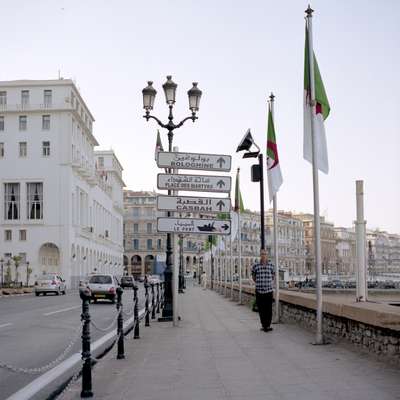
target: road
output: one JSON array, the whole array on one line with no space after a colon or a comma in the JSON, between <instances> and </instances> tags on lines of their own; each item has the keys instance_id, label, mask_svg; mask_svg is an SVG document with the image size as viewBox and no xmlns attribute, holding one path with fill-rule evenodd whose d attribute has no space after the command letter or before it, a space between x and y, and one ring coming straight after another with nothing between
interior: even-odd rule
<instances>
[{"instance_id":1,"label":"road","mask_svg":"<svg viewBox=\"0 0 400 400\"><path fill-rule=\"evenodd\" d=\"M81 307L81 301L77 291L72 291L63 296L48 295L36 297L32 295L4 297L0 299L0 362L23 368L33 368L43 366L56 359L74 338L78 339L67 356L80 351L81 345L79 332L81 325L80 319ZM40 375L28 375L24 373L16 373L0 367L0 399L3 400ZM116 315L116 306L107 301L101 301L90 305L90 312L92 321L101 328L105 328L110 325ZM127 288L123 295L124 312L130 313L133 309L133 291ZM105 334L91 326L92 342ZM144 302L143 287L139 289L139 308L143 308Z\"/></svg>"}]
</instances>

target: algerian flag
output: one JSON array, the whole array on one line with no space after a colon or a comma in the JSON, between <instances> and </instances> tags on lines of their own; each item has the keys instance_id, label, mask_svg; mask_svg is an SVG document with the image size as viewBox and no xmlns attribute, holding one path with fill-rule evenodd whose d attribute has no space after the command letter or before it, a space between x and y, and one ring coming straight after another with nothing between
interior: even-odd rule
<instances>
[{"instance_id":1,"label":"algerian flag","mask_svg":"<svg viewBox=\"0 0 400 400\"><path fill-rule=\"evenodd\" d=\"M305 54L304 81L304 130L303 157L312 164L312 143L311 118L314 118L314 123L316 146L316 165L318 169L327 174L329 170L326 136L324 125L324 121L328 116L330 111L330 107L322 80L315 54L313 53L315 97L316 102L315 109L315 115L312 109L311 102L311 91L310 76L309 53L308 30L306 25Z\"/></svg>"},{"instance_id":2,"label":"algerian flag","mask_svg":"<svg viewBox=\"0 0 400 400\"><path fill-rule=\"evenodd\" d=\"M243 201L239 185L239 175L240 169L238 168L236 177L235 192L235 198L234 211L237 212L242 213L244 212L244 208Z\"/></svg>"},{"instance_id":3,"label":"algerian flag","mask_svg":"<svg viewBox=\"0 0 400 400\"><path fill-rule=\"evenodd\" d=\"M268 127L267 150L267 166L268 182L269 198L270 202L272 201L274 196L278 191L283 181L280 167L278 154L275 133L274 124L271 109L269 109L268 116Z\"/></svg>"},{"instance_id":4,"label":"algerian flag","mask_svg":"<svg viewBox=\"0 0 400 400\"><path fill-rule=\"evenodd\" d=\"M158 152L163 151L164 151L163 148L160 136L159 130L157 130L157 139L155 149L155 159L157 162L157 156Z\"/></svg>"}]
</instances>

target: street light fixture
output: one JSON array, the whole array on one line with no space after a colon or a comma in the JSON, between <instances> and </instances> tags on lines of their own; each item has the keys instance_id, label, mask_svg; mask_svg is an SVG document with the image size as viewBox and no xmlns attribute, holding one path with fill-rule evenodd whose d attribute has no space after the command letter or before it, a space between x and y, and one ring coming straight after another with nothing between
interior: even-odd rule
<instances>
[{"instance_id":1,"label":"street light fixture","mask_svg":"<svg viewBox=\"0 0 400 400\"><path fill-rule=\"evenodd\" d=\"M243 154L243 158L258 158L259 164L252 165L251 172L251 178L253 182L260 182L260 201L261 235L261 249L264 250L265 248L264 207L264 185L263 162L263 155L258 145L254 141L249 128L237 148L236 152L245 151L247 152ZM253 144L258 150L254 152L249 151Z\"/></svg>"},{"instance_id":2,"label":"street light fixture","mask_svg":"<svg viewBox=\"0 0 400 400\"><path fill-rule=\"evenodd\" d=\"M197 118L196 113L199 109L200 100L203 92L197 86L197 82L193 82L193 87L188 91L189 107L191 111L191 116L186 117L177 124L173 123L173 107L175 103L176 96L177 84L172 81L172 76L168 75L167 80L162 86L164 91L166 102L169 108L168 123L164 123L156 117L150 114L150 111L153 110L155 99L157 92L152 86L153 82L148 80L148 86L142 90L143 98L143 107L145 110L145 115L143 116L146 120L153 119L157 122L160 127L167 129L168 133L168 151L172 153L173 131L183 125L188 120L196 121ZM165 283L164 292L164 306L162 316L158 321L171 321L173 317L172 296L172 238L171 233L167 233L166 266L164 273L164 279ZM168 173L172 174L172 169L168 169ZM168 195L172 195L172 191L168 190ZM169 211L168 216L172 215Z\"/></svg>"}]
</instances>

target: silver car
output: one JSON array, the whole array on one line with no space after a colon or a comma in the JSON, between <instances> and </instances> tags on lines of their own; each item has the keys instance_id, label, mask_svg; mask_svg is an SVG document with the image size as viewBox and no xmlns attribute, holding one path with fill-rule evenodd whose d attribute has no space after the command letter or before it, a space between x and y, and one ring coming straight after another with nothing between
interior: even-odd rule
<instances>
[{"instance_id":1,"label":"silver car","mask_svg":"<svg viewBox=\"0 0 400 400\"><path fill-rule=\"evenodd\" d=\"M34 290L36 296L42 293L44 296L48 293L54 293L57 295L66 294L66 288L65 281L59 274L53 273L55 274L50 273L42 275L35 283Z\"/></svg>"},{"instance_id":2,"label":"silver car","mask_svg":"<svg viewBox=\"0 0 400 400\"><path fill-rule=\"evenodd\" d=\"M91 293L91 299L95 302L100 299L104 299L111 300L112 303L115 303L116 295L116 290L119 285L117 278L110 274L94 274L89 276L87 286Z\"/></svg>"}]
</instances>

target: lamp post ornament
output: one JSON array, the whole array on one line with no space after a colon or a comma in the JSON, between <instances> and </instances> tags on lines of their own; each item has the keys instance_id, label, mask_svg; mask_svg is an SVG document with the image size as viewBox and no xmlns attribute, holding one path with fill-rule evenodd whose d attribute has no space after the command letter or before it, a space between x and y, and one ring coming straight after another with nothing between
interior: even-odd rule
<instances>
[{"instance_id":1,"label":"lamp post ornament","mask_svg":"<svg viewBox=\"0 0 400 400\"><path fill-rule=\"evenodd\" d=\"M157 122L160 127L168 130L168 152L172 152L173 134L174 130L180 128L186 121L191 120L195 122L198 118L195 113L198 111L202 92L197 86L198 82L193 82L193 86L188 92L189 104L189 108L191 112L191 116L186 117L177 124L174 123L173 108L175 103L177 84L172 81L172 76L168 75L167 80L162 86L165 94L166 102L169 108L168 122L164 123L156 117L149 113L153 110L155 97L158 92L152 87L153 82L148 80L148 86L142 90L143 98L143 107L145 110L145 115L143 116L146 120L153 119ZM165 286L164 293L164 307L160 321L171 321L173 317L172 296L172 236L170 232L167 234L166 267L164 273ZM168 173L172 174L172 169L168 168ZM169 197L173 192L168 189ZM168 212L168 217L172 215Z\"/></svg>"}]
</instances>

